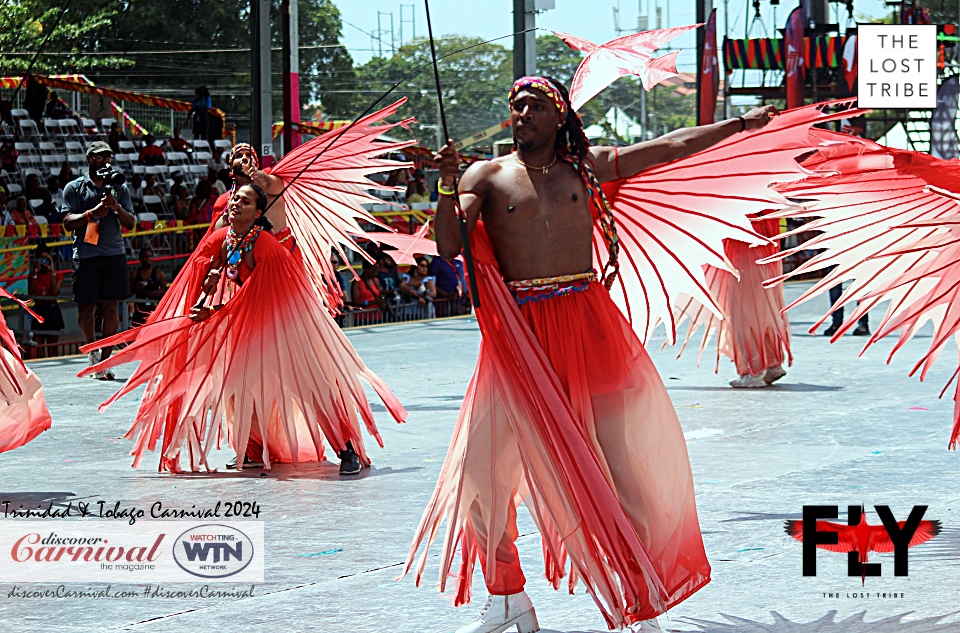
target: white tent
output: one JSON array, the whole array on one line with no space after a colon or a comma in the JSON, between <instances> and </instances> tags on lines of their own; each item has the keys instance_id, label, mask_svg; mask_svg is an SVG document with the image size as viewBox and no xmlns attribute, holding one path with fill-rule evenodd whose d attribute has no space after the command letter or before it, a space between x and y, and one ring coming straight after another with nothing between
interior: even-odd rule
<instances>
[{"instance_id":1,"label":"white tent","mask_svg":"<svg viewBox=\"0 0 960 633\"><path fill-rule=\"evenodd\" d=\"M620 107L614 106L608 110L602 122L585 128L585 132L588 139L606 138L613 140L608 130L613 130L619 139L625 141L631 141L642 138L642 129L639 123L627 115Z\"/></svg>"}]
</instances>

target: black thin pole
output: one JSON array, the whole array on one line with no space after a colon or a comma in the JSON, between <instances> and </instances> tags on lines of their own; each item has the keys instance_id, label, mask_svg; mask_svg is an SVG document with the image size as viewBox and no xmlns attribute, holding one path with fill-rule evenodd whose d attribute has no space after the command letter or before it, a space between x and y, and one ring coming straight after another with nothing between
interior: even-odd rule
<instances>
[{"instance_id":1,"label":"black thin pole","mask_svg":"<svg viewBox=\"0 0 960 633\"><path fill-rule=\"evenodd\" d=\"M457 180L454 180L454 197L462 246L472 301L475 308L480 308L479 292L477 287L474 264L471 251L465 213L460 205ZM434 40L429 7L429 0L424 0L425 6L434 75L440 112L441 123L443 131L444 144L448 143L449 135L446 119Z\"/></svg>"},{"instance_id":2,"label":"black thin pole","mask_svg":"<svg viewBox=\"0 0 960 633\"><path fill-rule=\"evenodd\" d=\"M66 12L72 0L65 0L60 12L51 28L36 52L23 76L22 80L18 84L10 103L15 103L21 87L27 80L34 66L48 41L52 36Z\"/></svg>"}]
</instances>

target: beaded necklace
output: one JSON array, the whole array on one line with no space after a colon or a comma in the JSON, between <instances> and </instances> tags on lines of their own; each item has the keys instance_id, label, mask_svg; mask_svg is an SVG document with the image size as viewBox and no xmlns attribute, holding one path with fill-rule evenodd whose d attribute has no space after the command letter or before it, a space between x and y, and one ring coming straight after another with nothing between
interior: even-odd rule
<instances>
[{"instance_id":1,"label":"beaded necklace","mask_svg":"<svg viewBox=\"0 0 960 633\"><path fill-rule=\"evenodd\" d=\"M238 267L242 259L242 254L252 249L262 229L260 225L255 225L246 233L242 236L237 235L232 227L228 230L227 239L228 244L227 271L227 277L232 280L236 278L238 274Z\"/></svg>"}]
</instances>

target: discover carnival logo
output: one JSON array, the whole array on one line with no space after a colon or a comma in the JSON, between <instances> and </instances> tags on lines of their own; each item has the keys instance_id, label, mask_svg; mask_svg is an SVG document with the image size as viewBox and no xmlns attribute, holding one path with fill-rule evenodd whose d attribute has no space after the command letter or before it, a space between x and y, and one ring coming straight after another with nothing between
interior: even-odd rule
<instances>
[{"instance_id":1,"label":"discover carnival logo","mask_svg":"<svg viewBox=\"0 0 960 633\"><path fill-rule=\"evenodd\" d=\"M207 524L194 527L186 531L177 538L174 544L174 559L179 567L189 574L208 579L229 577L243 571L254 558L255 551L253 541L240 530L230 526L219 524Z\"/></svg>"},{"instance_id":2,"label":"discover carnival logo","mask_svg":"<svg viewBox=\"0 0 960 633\"><path fill-rule=\"evenodd\" d=\"M264 522L250 521L210 524L182 521L160 521L138 522L134 525L119 522L50 520L39 522L0 522L0 583L67 582L139 583L166 582L263 582L264 568Z\"/></svg>"}]
</instances>

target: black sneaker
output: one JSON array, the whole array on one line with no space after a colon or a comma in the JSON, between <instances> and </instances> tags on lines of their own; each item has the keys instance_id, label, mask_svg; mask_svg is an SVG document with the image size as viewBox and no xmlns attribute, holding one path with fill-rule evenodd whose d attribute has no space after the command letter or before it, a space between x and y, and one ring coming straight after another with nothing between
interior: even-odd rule
<instances>
[{"instance_id":1,"label":"black sneaker","mask_svg":"<svg viewBox=\"0 0 960 633\"><path fill-rule=\"evenodd\" d=\"M840 328L840 324L834 323L826 329L823 333L824 336L831 336L835 334Z\"/></svg>"},{"instance_id":2,"label":"black sneaker","mask_svg":"<svg viewBox=\"0 0 960 633\"><path fill-rule=\"evenodd\" d=\"M264 463L257 461L253 460L245 455L243 464L244 468L264 468ZM234 457L226 463L225 468L231 470L237 470L237 459L238 458Z\"/></svg>"},{"instance_id":3,"label":"black sneaker","mask_svg":"<svg viewBox=\"0 0 960 633\"><path fill-rule=\"evenodd\" d=\"M359 473L361 469L361 465L359 456L354 450L350 441L347 441L345 450L339 452L338 457L340 458L339 475L354 475Z\"/></svg>"},{"instance_id":4,"label":"black sneaker","mask_svg":"<svg viewBox=\"0 0 960 633\"><path fill-rule=\"evenodd\" d=\"M853 332L853 336L869 336L870 332L869 328L867 324L859 324Z\"/></svg>"}]
</instances>

